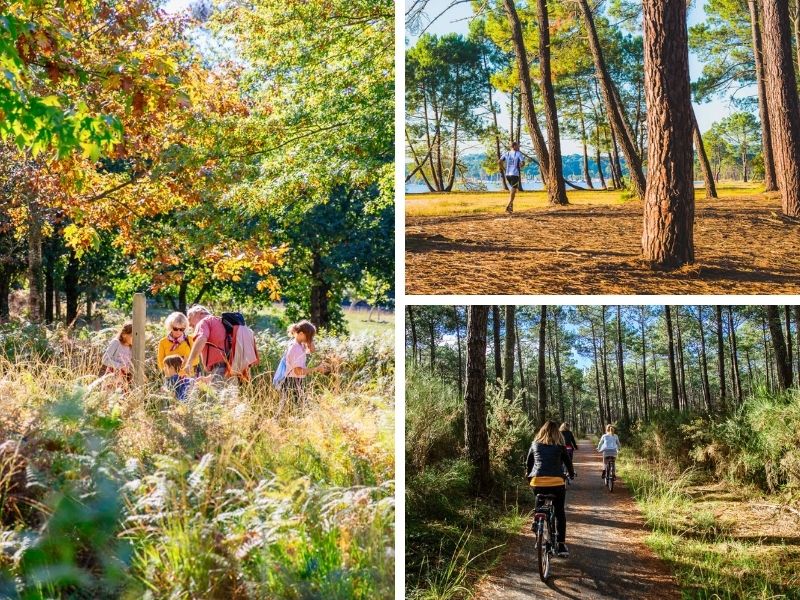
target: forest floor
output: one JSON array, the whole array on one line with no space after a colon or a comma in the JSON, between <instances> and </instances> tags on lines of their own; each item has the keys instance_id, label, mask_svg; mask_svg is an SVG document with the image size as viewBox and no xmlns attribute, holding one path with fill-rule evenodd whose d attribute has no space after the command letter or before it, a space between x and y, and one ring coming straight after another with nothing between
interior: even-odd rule
<instances>
[{"instance_id":1,"label":"forest floor","mask_svg":"<svg viewBox=\"0 0 800 600\"><path fill-rule=\"evenodd\" d=\"M600 474L600 461L589 440L583 440L574 460L577 476L567 491L567 541L571 558L554 560L551 567L552 574L546 585L540 579L536 565L534 539L528 519L523 529L509 543L509 549L496 570L486 577L478 587L476 598L483 600L498 598L505 600L526 600L530 598L573 598L592 599L605 598L626 599L641 598L678 599L680 593L667 565L656 557L645 543L647 533L642 515L622 481L618 479L613 494L603 489Z\"/></svg>"},{"instance_id":2,"label":"forest floor","mask_svg":"<svg viewBox=\"0 0 800 600\"><path fill-rule=\"evenodd\" d=\"M694 230L696 263L674 272L653 271L641 260L642 204L635 200L625 200L621 192L568 192L571 204L563 207L548 206L543 192L523 193L517 198L514 215L503 214L507 193L408 195L406 202L406 292L414 294L800 294L800 256L790 250L800 244L800 226L782 218L779 197L759 193L756 186L720 186L720 199L704 200L699 189Z\"/></svg>"}]
</instances>

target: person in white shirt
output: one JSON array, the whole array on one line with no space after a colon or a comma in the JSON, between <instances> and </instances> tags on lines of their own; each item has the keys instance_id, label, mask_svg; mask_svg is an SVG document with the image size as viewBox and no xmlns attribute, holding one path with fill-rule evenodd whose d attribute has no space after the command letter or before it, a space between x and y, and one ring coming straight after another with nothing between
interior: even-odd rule
<instances>
[{"instance_id":1,"label":"person in white shirt","mask_svg":"<svg viewBox=\"0 0 800 600\"><path fill-rule=\"evenodd\" d=\"M510 150L501 155L499 162L500 166L505 169L505 177L510 187L510 194L509 201L506 208L506 212L513 213L513 203L516 193L520 186L521 170L524 164L522 153L519 150L519 145L517 141L512 141Z\"/></svg>"},{"instance_id":2,"label":"person in white shirt","mask_svg":"<svg viewBox=\"0 0 800 600\"><path fill-rule=\"evenodd\" d=\"M605 477L606 460L610 457L616 458L620 446L619 439L615 432L615 427L609 424L606 428L606 432L600 439L597 447L597 451L602 453L603 465L602 477Z\"/></svg>"}]
</instances>

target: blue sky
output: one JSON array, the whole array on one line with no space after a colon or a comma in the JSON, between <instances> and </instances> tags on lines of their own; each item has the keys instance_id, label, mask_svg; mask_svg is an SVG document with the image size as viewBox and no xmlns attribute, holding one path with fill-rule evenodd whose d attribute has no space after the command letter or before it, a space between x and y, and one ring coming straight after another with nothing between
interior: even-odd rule
<instances>
[{"instance_id":1,"label":"blue sky","mask_svg":"<svg viewBox=\"0 0 800 600\"><path fill-rule=\"evenodd\" d=\"M439 35L450 32L467 33L472 12L471 3L466 3L455 6L439 18L427 31ZM694 105L699 126L702 132L707 131L713 123L722 119L734 110L730 107L727 99L716 99L710 102ZM707 0L697 0L694 7L690 9L688 21L690 26L702 22L705 18L704 8ZM690 52L690 75L694 81L700 76L703 66L696 55ZM581 149L579 143L573 140L566 140L562 138L562 151L567 154L580 153ZM451 0L432 0L429 4L428 14L435 17ZM416 37L407 32L406 37L407 47L415 43ZM740 96L757 94L755 88L751 90L745 89L740 92ZM508 116L505 112L501 122L508 121ZM507 97L500 99L501 104L507 103Z\"/></svg>"}]
</instances>

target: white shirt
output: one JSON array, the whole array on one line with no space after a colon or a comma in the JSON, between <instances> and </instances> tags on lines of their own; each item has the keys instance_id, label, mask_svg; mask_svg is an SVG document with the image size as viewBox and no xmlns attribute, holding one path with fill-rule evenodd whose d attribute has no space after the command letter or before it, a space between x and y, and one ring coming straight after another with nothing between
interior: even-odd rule
<instances>
[{"instance_id":1,"label":"white shirt","mask_svg":"<svg viewBox=\"0 0 800 600\"><path fill-rule=\"evenodd\" d=\"M304 346L297 341L291 343L286 355L286 370L287 377L304 378L305 374L297 374L293 372L296 367L306 368L306 350Z\"/></svg>"},{"instance_id":2,"label":"white shirt","mask_svg":"<svg viewBox=\"0 0 800 600\"><path fill-rule=\"evenodd\" d=\"M505 174L508 176L515 176L519 177L522 163L523 161L523 154L519 151L511 150L502 155L501 160L505 161L506 170Z\"/></svg>"}]
</instances>

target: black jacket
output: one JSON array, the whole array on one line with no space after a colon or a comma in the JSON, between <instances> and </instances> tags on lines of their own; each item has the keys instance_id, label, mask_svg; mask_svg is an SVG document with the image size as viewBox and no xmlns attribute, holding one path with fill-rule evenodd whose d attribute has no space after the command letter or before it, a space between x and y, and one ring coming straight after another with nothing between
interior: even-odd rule
<instances>
[{"instance_id":1,"label":"black jacket","mask_svg":"<svg viewBox=\"0 0 800 600\"><path fill-rule=\"evenodd\" d=\"M570 430L561 432L564 438L565 445L573 446L571 447L576 450L578 449L577 443L573 434Z\"/></svg>"},{"instance_id":2,"label":"black jacket","mask_svg":"<svg viewBox=\"0 0 800 600\"><path fill-rule=\"evenodd\" d=\"M526 461L526 471L528 479L537 476L561 476L563 472L562 467L562 463L566 465L570 477L574 477L574 470L572 462L564 446L543 444L534 441L529 450Z\"/></svg>"}]
</instances>

